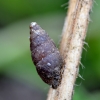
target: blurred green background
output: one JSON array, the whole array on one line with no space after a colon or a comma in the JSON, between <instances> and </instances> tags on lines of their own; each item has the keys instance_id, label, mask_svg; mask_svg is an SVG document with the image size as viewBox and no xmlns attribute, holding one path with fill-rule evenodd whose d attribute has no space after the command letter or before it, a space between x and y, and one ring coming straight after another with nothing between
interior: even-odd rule
<instances>
[{"instance_id":1,"label":"blurred green background","mask_svg":"<svg viewBox=\"0 0 100 100\"><path fill-rule=\"evenodd\" d=\"M30 54L29 37L29 24L33 21L37 22L41 27L47 31L50 36L55 42L58 47L59 43L63 26L67 11L68 5L68 0L48 0L50 1L44 0L0 0L0 100L46 100L47 93L49 88L49 86L42 81L38 75L36 71L35 67L32 62ZM99 22L100 16L100 0L96 0L96 3L94 3L90 18L91 18L87 34L86 41L88 43L89 47L86 45L83 46L87 49L87 51L83 50L82 59L81 61L85 68L80 67L80 73L79 73L82 77L83 78L78 77L75 85L74 96L73 100L100 100L100 33L100 20ZM66 5L62 7L61 7L64 3Z\"/></svg>"}]
</instances>

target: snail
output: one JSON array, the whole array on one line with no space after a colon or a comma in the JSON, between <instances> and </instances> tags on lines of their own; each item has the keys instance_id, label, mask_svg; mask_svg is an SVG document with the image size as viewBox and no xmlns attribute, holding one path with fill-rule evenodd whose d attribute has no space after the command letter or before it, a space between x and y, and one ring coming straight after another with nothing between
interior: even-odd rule
<instances>
[{"instance_id":1,"label":"snail","mask_svg":"<svg viewBox=\"0 0 100 100\"><path fill-rule=\"evenodd\" d=\"M36 67L36 69L39 75L44 82L52 86L53 89L55 89L59 86L61 79L61 70L63 62L62 58L59 51L58 52L58 47L57 49L53 41L45 31L45 30L42 29L36 22L32 22L30 25L30 48L32 60L34 64Z\"/></svg>"}]
</instances>

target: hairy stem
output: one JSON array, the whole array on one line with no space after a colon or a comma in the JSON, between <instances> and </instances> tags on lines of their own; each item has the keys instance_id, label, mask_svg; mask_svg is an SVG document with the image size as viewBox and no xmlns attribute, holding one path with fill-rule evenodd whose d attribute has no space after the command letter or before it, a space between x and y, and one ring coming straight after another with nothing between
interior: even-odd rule
<instances>
[{"instance_id":1,"label":"hairy stem","mask_svg":"<svg viewBox=\"0 0 100 100\"><path fill-rule=\"evenodd\" d=\"M62 71L62 78L60 86L56 89L54 89L50 88L48 95L48 96L47 100L71 100L72 98L74 87L75 81L77 77L79 68L79 64L81 56L83 46L86 35L87 30L89 21L89 14L91 10L92 6L92 0L70 0L69 4L69 8L67 17L66 17L64 26L62 34L62 37L60 45L60 52L63 58L65 63L64 64Z\"/></svg>"}]
</instances>

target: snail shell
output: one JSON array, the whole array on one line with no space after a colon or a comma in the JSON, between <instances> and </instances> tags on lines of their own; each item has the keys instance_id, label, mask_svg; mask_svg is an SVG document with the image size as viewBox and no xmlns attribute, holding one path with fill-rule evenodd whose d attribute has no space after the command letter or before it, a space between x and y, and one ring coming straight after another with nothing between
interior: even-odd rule
<instances>
[{"instance_id":1,"label":"snail shell","mask_svg":"<svg viewBox=\"0 0 100 100\"><path fill-rule=\"evenodd\" d=\"M56 89L59 85L61 80L61 74L62 62L63 64L62 58L59 52L54 43L50 38L46 32L35 22L32 22L30 25L30 48L31 52L32 60L36 67L36 69L39 75L45 83L50 84L48 85L52 85L52 88Z\"/></svg>"}]
</instances>

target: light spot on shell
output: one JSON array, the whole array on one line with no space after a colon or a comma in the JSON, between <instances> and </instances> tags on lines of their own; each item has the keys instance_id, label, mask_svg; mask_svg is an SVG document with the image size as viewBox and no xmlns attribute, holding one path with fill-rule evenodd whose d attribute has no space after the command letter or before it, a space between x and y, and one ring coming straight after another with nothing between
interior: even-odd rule
<instances>
[{"instance_id":1,"label":"light spot on shell","mask_svg":"<svg viewBox=\"0 0 100 100\"><path fill-rule=\"evenodd\" d=\"M31 22L30 27L31 28L37 24L36 22Z\"/></svg>"},{"instance_id":2,"label":"light spot on shell","mask_svg":"<svg viewBox=\"0 0 100 100\"><path fill-rule=\"evenodd\" d=\"M49 66L51 66L51 64L49 63L46 64Z\"/></svg>"}]
</instances>

